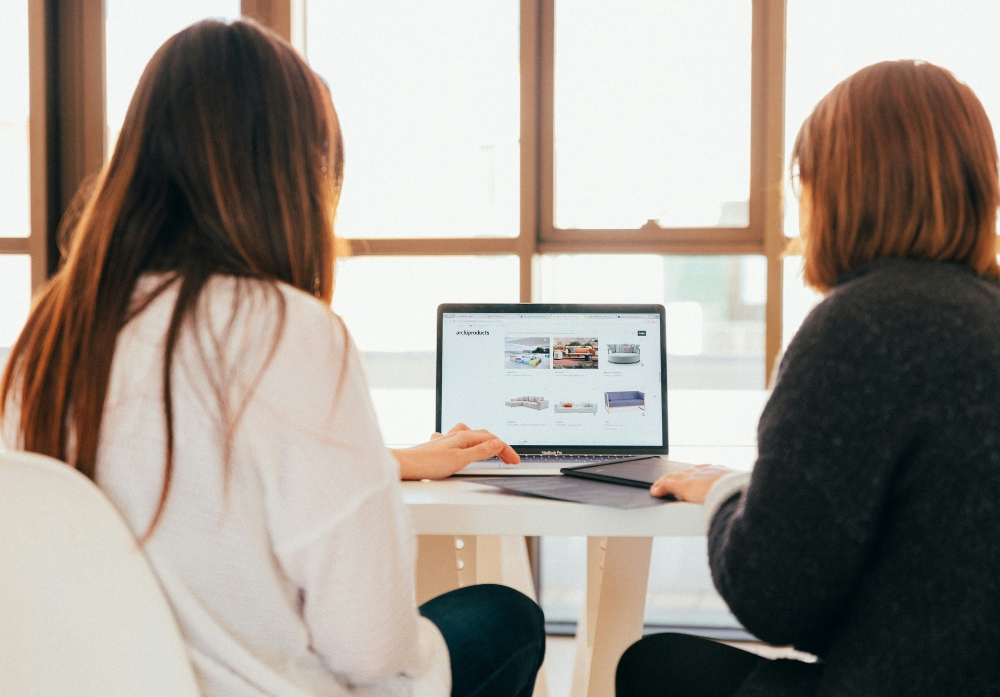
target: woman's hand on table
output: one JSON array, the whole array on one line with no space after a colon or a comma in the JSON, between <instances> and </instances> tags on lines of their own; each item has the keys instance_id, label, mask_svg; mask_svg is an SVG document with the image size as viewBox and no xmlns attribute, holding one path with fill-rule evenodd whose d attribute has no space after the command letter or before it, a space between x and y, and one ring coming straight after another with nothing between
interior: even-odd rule
<instances>
[{"instance_id":1,"label":"woman's hand on table","mask_svg":"<svg viewBox=\"0 0 1000 697\"><path fill-rule=\"evenodd\" d=\"M728 468L715 465L703 464L686 469L670 473L657 480L650 488L650 492L654 497L675 496L678 500L696 503L704 503L708 492L717 480L733 471Z\"/></svg>"},{"instance_id":2,"label":"woman's hand on table","mask_svg":"<svg viewBox=\"0 0 1000 697\"><path fill-rule=\"evenodd\" d=\"M463 424L458 424L446 434L434 433L429 442L406 449L390 450L399 462L401 478L405 480L434 479L443 479L453 474L473 462L489 459L496 456L505 464L517 464L521 459L511 447L486 430L473 430Z\"/></svg>"}]
</instances>

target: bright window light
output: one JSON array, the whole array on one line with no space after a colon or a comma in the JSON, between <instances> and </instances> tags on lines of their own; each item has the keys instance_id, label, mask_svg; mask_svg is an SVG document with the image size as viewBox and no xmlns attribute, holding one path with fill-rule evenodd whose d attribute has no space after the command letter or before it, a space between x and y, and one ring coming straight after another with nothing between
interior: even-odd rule
<instances>
[{"instance_id":1,"label":"bright window light","mask_svg":"<svg viewBox=\"0 0 1000 697\"><path fill-rule=\"evenodd\" d=\"M693 301L679 301L666 304L666 325L668 353L678 355L692 356L701 354L703 350L703 321L704 313L701 304Z\"/></svg>"},{"instance_id":2,"label":"bright window light","mask_svg":"<svg viewBox=\"0 0 1000 697\"><path fill-rule=\"evenodd\" d=\"M0 237L28 237L30 230L28 117L29 109L28 24L28 3L23 0L1 0L0 15L4 18L0 25L0 82Z\"/></svg>"},{"instance_id":3,"label":"bright window light","mask_svg":"<svg viewBox=\"0 0 1000 697\"><path fill-rule=\"evenodd\" d=\"M820 3L809 0L789 0L787 11L785 150L789 155L800 126L821 98L839 82L861 68L880 61L899 59L919 59L934 63L950 70L973 89L983 103L996 130L1000 122L1000 54L998 50L1000 31L1000 4L992 0L966 0L944 4L938 0L842 0ZM785 231L790 238L798 235L798 208L790 188L786 190Z\"/></svg>"},{"instance_id":4,"label":"bright window light","mask_svg":"<svg viewBox=\"0 0 1000 697\"><path fill-rule=\"evenodd\" d=\"M0 258L0 350L11 347L23 327L30 308L31 293L30 272L30 256L18 254L2 254ZM0 355L0 369L4 361Z\"/></svg>"},{"instance_id":5,"label":"bright window light","mask_svg":"<svg viewBox=\"0 0 1000 697\"><path fill-rule=\"evenodd\" d=\"M555 225L560 228L638 228L651 219L666 227L748 225L750 130L751 4L750 0L638 0L622 4L605 0L575 0L555 3Z\"/></svg>"},{"instance_id":6,"label":"bright window light","mask_svg":"<svg viewBox=\"0 0 1000 697\"><path fill-rule=\"evenodd\" d=\"M393 0L367 0L363 3L318 1L307 2L307 52L312 67L329 82L345 140L345 182L337 220L338 234L347 237L515 237L519 231L520 144L519 2L449 2L438 0L402 4Z\"/></svg>"}]
</instances>

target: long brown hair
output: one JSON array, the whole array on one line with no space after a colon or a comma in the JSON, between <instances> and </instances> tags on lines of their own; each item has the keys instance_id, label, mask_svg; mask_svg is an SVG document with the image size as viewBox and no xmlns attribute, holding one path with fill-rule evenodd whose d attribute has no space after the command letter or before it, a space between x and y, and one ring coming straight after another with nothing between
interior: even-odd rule
<instances>
[{"instance_id":1,"label":"long brown hair","mask_svg":"<svg viewBox=\"0 0 1000 697\"><path fill-rule=\"evenodd\" d=\"M837 85L817 106L800 129L792 152L792 168L798 167L803 189L811 200L808 228L803 231L805 282L822 291L828 290L842 275L874 259L884 257L914 258L961 263L987 278L1000 279L996 256L996 217L1000 195L997 146L987 114L974 92L945 69L928 63L907 60L882 62L863 68Z\"/></svg>"},{"instance_id":2,"label":"long brown hair","mask_svg":"<svg viewBox=\"0 0 1000 697\"><path fill-rule=\"evenodd\" d=\"M173 455L173 417L171 397L171 364L180 329L194 316L200 292L213 274L284 282L329 302L333 291L334 240L332 227L343 176L343 147L336 113L325 85L286 42L252 22L203 21L169 38L148 63L130 104L116 148L75 226L64 266L43 289L11 353L0 387L0 416L11 395L20 403L20 430L24 449L64 460L94 479L101 422L117 335L126 323L168 285L178 284L178 295L166 338L162 382L167 431L167 457L162 497L147 536L160 516L169 489ZM151 272L162 273L167 280L137 308L132 300L139 276Z\"/></svg>"}]
</instances>

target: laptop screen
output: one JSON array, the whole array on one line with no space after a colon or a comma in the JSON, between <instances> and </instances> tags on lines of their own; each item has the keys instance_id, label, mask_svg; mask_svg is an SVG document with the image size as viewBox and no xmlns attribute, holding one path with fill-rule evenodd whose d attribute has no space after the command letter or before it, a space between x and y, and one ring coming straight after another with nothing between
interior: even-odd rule
<instances>
[{"instance_id":1,"label":"laptop screen","mask_svg":"<svg viewBox=\"0 0 1000 697\"><path fill-rule=\"evenodd\" d=\"M438 430L445 432L459 422L489 430L524 453L556 449L566 452L666 452L664 315L662 306L441 305L438 320Z\"/></svg>"}]
</instances>

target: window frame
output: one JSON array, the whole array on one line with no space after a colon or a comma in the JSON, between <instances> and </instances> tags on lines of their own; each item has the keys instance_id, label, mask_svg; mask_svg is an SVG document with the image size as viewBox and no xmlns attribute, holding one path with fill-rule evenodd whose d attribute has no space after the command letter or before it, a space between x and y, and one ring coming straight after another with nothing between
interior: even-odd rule
<instances>
[{"instance_id":1,"label":"window frame","mask_svg":"<svg viewBox=\"0 0 1000 697\"><path fill-rule=\"evenodd\" d=\"M766 379L768 385L782 345L782 259L786 243L783 231L784 146L783 141L786 1L782 0L752 0L750 221L747 227L662 228L651 222L637 229L563 230L554 227L554 118L555 0L520 0L521 127L520 233L514 238L366 238L345 240L347 253L357 256L462 255L516 254L520 260L520 301L537 300L535 276L536 256L543 254L568 254L761 255L767 258L767 301L765 313L765 357Z\"/></svg>"},{"instance_id":2,"label":"window frame","mask_svg":"<svg viewBox=\"0 0 1000 697\"><path fill-rule=\"evenodd\" d=\"M82 0L70 4L29 2L29 174L30 226L28 238L0 238L0 254L26 254L30 256L32 293L37 293L58 266L57 229L62 214L85 178L100 171L105 159L104 0Z\"/></svg>"},{"instance_id":3,"label":"window frame","mask_svg":"<svg viewBox=\"0 0 1000 697\"><path fill-rule=\"evenodd\" d=\"M44 13L40 3L28 2L29 62L29 207L30 212L29 233L27 237L0 237L0 254L29 255L31 265L31 291L36 292L48 278L46 234L44 226L37 221L46 219L45 194L47 187L45 162L43 158L46 151L45 122L44 116L48 100L44 90L39 90L37 85L44 85L44 72L46 61L47 40Z\"/></svg>"},{"instance_id":4,"label":"window frame","mask_svg":"<svg viewBox=\"0 0 1000 697\"><path fill-rule=\"evenodd\" d=\"M519 298L522 303L537 299L537 265L541 254L763 255L767 261L767 289L765 345L766 382L770 383L782 336L782 258L787 243L782 228L785 37L786 0L745 0L752 3L751 131L749 223L747 227L663 228L651 222L637 229L561 230L554 226L554 118L555 0L520 0L520 211L518 236L510 238L366 238L341 240L340 252L354 256L419 256L516 255L519 259ZM59 3L30 3L29 34L31 97L31 230L29 238L0 238L0 253L30 254L32 261L32 286L37 291L57 266L56 232L61 214L84 178L99 171L105 161L105 127L104 0L83 0L67 10ZM241 0L241 13L271 27L305 53L305 0Z\"/></svg>"}]
</instances>

